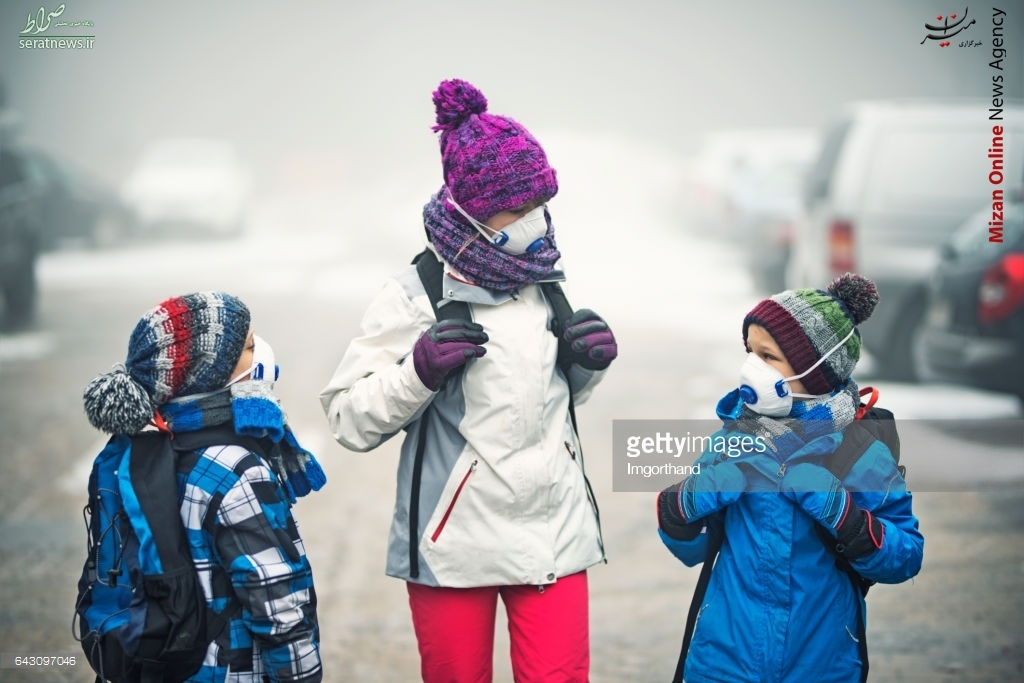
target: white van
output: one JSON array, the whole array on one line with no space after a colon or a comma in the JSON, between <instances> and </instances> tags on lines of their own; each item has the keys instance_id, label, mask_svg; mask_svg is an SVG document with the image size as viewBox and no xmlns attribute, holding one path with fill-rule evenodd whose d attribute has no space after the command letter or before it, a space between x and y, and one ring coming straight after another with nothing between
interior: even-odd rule
<instances>
[{"instance_id":1,"label":"white van","mask_svg":"<svg viewBox=\"0 0 1024 683\"><path fill-rule=\"evenodd\" d=\"M876 281L882 300L871 319L860 327L866 347L877 362L883 375L895 379L917 379L912 349L926 305L928 275L938 260L940 244L981 204L992 201L993 189L1002 189L1007 196L1024 180L1024 104L1017 102L1003 108L1000 120L990 120L992 101L898 100L854 103L846 108L824 135L820 153L806 180L803 215L797 224L786 276L787 288L824 287L833 277L848 271L860 273ZM996 160L990 157L996 125L1002 126L1002 185L993 185L988 178Z\"/></svg>"}]
</instances>

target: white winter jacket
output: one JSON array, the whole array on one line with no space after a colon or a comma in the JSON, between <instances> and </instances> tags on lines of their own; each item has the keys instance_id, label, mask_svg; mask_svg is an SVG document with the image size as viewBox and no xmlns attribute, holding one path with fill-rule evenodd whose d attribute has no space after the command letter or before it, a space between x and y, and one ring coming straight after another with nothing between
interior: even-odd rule
<instances>
[{"instance_id":1,"label":"white winter jacket","mask_svg":"<svg viewBox=\"0 0 1024 683\"><path fill-rule=\"evenodd\" d=\"M414 265L386 282L362 319L362 335L352 341L320 398L335 439L355 451L369 451L403 429L407 432L402 446L386 570L389 575L424 584L451 587L548 584L604 560L595 504L588 494L580 449L569 415L569 389L566 378L556 364L557 340L550 330L552 313L539 285L529 285L510 295L475 287L450 276L446 267L444 297L468 302L472 316L489 336L484 357L474 359L436 393L427 388L416 374L411 354L415 341L436 319ZM582 403L604 374L573 366L569 372L576 404ZM414 482L419 439L424 439L419 482ZM410 516L411 501L419 501Z\"/></svg>"}]
</instances>

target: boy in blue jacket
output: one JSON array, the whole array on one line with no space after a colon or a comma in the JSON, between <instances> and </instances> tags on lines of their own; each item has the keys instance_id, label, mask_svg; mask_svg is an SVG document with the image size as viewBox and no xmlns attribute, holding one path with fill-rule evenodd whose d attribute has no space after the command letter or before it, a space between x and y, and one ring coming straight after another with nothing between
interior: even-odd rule
<instances>
[{"instance_id":1,"label":"boy in blue jacket","mask_svg":"<svg viewBox=\"0 0 1024 683\"><path fill-rule=\"evenodd\" d=\"M858 620L864 613L863 594L839 567L846 562L863 580L897 584L917 575L922 563L923 541L904 480L888 447L881 440L874 441L840 482L825 465L825 458L838 448L845 430L856 419L861 393L851 375L860 355L861 341L857 326L870 316L879 300L873 281L847 273L823 290L806 289L782 292L758 303L743 320L743 335L748 355L741 369L740 387L727 394L716 406L724 428L715 436L752 435L754 447L736 457L709 451L699 457L700 472L663 491L658 498L659 535L671 552L689 567L705 560L709 535L703 532L711 520L721 521L725 537L698 616L682 676L688 683L753 681L848 682L861 680L866 668L859 653ZM824 529L829 548L816 527Z\"/></svg>"}]
</instances>

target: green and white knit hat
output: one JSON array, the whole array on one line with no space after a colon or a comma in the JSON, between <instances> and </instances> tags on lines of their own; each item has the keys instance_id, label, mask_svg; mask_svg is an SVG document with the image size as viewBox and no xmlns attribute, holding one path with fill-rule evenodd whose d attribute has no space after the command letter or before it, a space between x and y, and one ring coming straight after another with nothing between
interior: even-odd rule
<instances>
[{"instance_id":1,"label":"green and white knit hat","mask_svg":"<svg viewBox=\"0 0 1024 683\"><path fill-rule=\"evenodd\" d=\"M848 273L833 281L825 290L815 289L788 290L761 301L745 316L743 323L743 339L745 345L750 324L757 324L765 328L775 341L796 373L802 373L817 362L824 354L837 345L858 325L870 317L880 299L874 282L860 275ZM830 393L849 378L860 357L861 339L858 330L838 349L800 381L810 393L818 395Z\"/></svg>"}]
</instances>

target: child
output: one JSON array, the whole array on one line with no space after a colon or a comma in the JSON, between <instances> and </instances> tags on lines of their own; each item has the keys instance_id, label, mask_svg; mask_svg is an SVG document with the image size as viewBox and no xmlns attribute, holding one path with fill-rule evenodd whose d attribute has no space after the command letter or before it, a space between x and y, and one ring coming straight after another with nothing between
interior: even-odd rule
<instances>
[{"instance_id":1,"label":"child","mask_svg":"<svg viewBox=\"0 0 1024 683\"><path fill-rule=\"evenodd\" d=\"M836 449L846 428L853 423L861 399L851 374L860 355L861 341L856 326L869 317L879 299L873 282L849 273L833 282L825 291L809 289L782 292L757 304L743 320L743 337L749 355L741 369L741 387L727 394L716 407L725 431L753 435L758 446L734 458L703 453L701 471L658 496L659 535L671 552L690 567L704 561L709 536L701 529L724 516L724 541L700 610L682 677L689 683L705 681L858 681L867 671L860 660L857 621L863 613L863 595L839 566L846 562L865 580L898 584L919 573L924 544L905 483L885 443L875 440L841 483L823 464L823 458Z\"/></svg>"},{"instance_id":2,"label":"child","mask_svg":"<svg viewBox=\"0 0 1024 683\"><path fill-rule=\"evenodd\" d=\"M587 568L604 559L594 501L590 497L570 409L585 399L617 354L617 344L606 323L591 310L576 311L558 339L550 331L552 311L539 283L563 280L547 203L557 193L556 175L538 141L516 120L487 113L487 101L479 90L463 80L449 80L434 93L445 183L423 208L430 258L443 261L443 297L436 316L415 265L407 268L385 284L363 318L363 335L353 340L320 398L336 440L354 451L369 451L404 429L386 573L406 581L424 681L491 681L496 607L500 595L509 617L512 665L517 681L587 681L589 665ZM466 301L472 320L443 319L446 306Z\"/></svg>"},{"instance_id":3,"label":"child","mask_svg":"<svg viewBox=\"0 0 1024 683\"><path fill-rule=\"evenodd\" d=\"M239 445L214 446L181 457L178 467L181 516L191 543L191 552L209 608L230 620L209 647L202 667L189 681L282 681L310 683L322 681L316 601L311 569L290 508L295 499L323 486L324 476L313 456L299 446L272 391L277 371L271 347L252 332L249 309L237 298L221 292L202 292L168 299L144 314L131 335L126 362L95 378L84 391L84 409L92 425L106 433L134 435L151 426L174 434L230 424L235 433L255 437L265 457Z\"/></svg>"}]
</instances>

